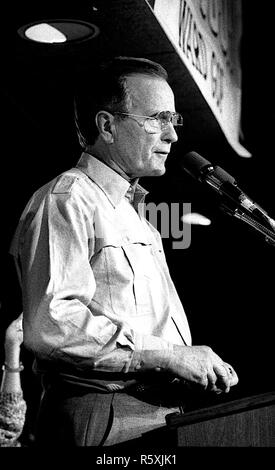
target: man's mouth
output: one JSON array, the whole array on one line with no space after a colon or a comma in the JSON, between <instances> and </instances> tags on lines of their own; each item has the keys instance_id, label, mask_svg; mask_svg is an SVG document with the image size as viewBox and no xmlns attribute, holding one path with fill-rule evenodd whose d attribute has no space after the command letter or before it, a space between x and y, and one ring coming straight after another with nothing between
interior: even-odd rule
<instances>
[{"instance_id":1,"label":"man's mouth","mask_svg":"<svg viewBox=\"0 0 275 470\"><path fill-rule=\"evenodd\" d=\"M154 152L162 156L167 156L168 154L168 152L167 152L158 151Z\"/></svg>"}]
</instances>

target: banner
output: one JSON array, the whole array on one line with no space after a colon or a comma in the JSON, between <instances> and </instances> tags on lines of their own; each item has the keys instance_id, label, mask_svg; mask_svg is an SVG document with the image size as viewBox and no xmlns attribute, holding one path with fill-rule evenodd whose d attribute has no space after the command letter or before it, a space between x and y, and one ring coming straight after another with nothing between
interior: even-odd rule
<instances>
[{"instance_id":1,"label":"banner","mask_svg":"<svg viewBox=\"0 0 275 470\"><path fill-rule=\"evenodd\" d=\"M240 0L156 0L150 3L156 17L196 83L215 116L229 143L240 156L249 157L250 153L239 143L241 107L241 78L240 55L240 41L242 29L241 4Z\"/></svg>"}]
</instances>

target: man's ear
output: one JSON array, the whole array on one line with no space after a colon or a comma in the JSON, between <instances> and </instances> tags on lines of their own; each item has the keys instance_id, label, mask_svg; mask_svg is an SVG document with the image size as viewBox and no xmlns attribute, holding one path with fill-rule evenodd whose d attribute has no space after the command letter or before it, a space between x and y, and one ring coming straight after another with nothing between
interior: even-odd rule
<instances>
[{"instance_id":1,"label":"man's ear","mask_svg":"<svg viewBox=\"0 0 275 470\"><path fill-rule=\"evenodd\" d=\"M114 125L114 116L106 111L100 111L95 115L95 120L99 133L103 139L107 144L109 144L113 143L114 139L115 126Z\"/></svg>"}]
</instances>

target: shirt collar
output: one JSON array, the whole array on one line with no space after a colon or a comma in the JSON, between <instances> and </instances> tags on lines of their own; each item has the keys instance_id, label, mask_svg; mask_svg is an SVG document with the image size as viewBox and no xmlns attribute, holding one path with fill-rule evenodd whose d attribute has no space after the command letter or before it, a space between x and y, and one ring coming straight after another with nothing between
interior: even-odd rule
<instances>
[{"instance_id":1,"label":"shirt collar","mask_svg":"<svg viewBox=\"0 0 275 470\"><path fill-rule=\"evenodd\" d=\"M102 189L114 207L118 205L124 196L130 191L133 195L133 203L135 206L143 200L148 192L135 181L134 186L128 181L103 162L86 152L83 152L76 166L76 167L80 169Z\"/></svg>"}]
</instances>

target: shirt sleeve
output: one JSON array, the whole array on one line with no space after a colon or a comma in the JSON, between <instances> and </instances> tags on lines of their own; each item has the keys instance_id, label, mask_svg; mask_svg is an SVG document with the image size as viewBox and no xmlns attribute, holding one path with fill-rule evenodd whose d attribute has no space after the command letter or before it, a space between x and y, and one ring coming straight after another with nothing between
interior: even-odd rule
<instances>
[{"instance_id":1,"label":"shirt sleeve","mask_svg":"<svg viewBox=\"0 0 275 470\"><path fill-rule=\"evenodd\" d=\"M150 362L150 354L141 356L141 351L153 350L161 358L166 357L173 345L156 336L141 334L132 330L126 321L121 320L111 311L96 303L93 298L96 288L96 283L90 263L91 249L95 237L93 225L90 219L91 207L87 213L79 196L72 191L64 194L49 193L37 206L29 205L27 220L28 224L22 232L21 238L20 255L22 278L24 321L24 342L39 358L68 363L80 369L90 369L126 372L139 369L139 363ZM154 360L151 366L156 366Z\"/></svg>"}]
</instances>

